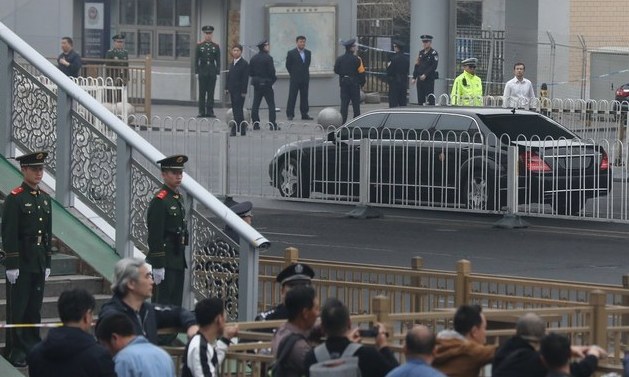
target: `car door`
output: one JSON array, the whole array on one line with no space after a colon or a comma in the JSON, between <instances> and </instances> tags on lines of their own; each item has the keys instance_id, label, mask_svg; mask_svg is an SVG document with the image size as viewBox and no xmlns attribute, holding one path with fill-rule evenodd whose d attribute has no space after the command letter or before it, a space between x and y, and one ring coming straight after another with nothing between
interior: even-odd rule
<instances>
[{"instance_id":1,"label":"car door","mask_svg":"<svg viewBox=\"0 0 629 377\"><path fill-rule=\"evenodd\" d=\"M433 196L434 204L440 206L458 202L458 194L461 178L460 173L461 167L477 149L473 148L475 143L481 143L481 134L475 120L471 117L461 114L442 114L436 124L433 136L433 145L432 154L434 164L432 170L431 185L433 189Z\"/></svg>"},{"instance_id":2,"label":"car door","mask_svg":"<svg viewBox=\"0 0 629 377\"><path fill-rule=\"evenodd\" d=\"M429 143L431 129L439 114L434 113L412 111L406 112L396 112L391 112L381 130L379 139L372 148L371 178L373 195L373 199L378 203L416 204L422 201L422 190L426 192L424 185L428 174L421 166L430 164L426 161L430 157L425 148Z\"/></svg>"},{"instance_id":3,"label":"car door","mask_svg":"<svg viewBox=\"0 0 629 377\"><path fill-rule=\"evenodd\" d=\"M386 116L385 112L377 112L366 114L353 120L348 124L337 131L334 140L326 145L323 152L321 164L323 183L323 194L344 197L355 198L359 197L360 168L360 143L362 138L368 137L372 139L377 138L378 130Z\"/></svg>"}]
</instances>

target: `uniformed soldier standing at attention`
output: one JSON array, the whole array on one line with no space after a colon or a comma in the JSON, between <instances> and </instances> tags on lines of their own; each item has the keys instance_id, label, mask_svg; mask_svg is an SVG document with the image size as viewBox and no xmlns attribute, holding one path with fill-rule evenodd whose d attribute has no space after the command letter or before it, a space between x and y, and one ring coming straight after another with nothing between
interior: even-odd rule
<instances>
[{"instance_id":1,"label":"uniformed soldier standing at attention","mask_svg":"<svg viewBox=\"0 0 629 377\"><path fill-rule=\"evenodd\" d=\"M403 49L404 45L401 41L394 41L393 46L395 53L391 59L387 67L387 76L389 83L389 106L390 108L407 105L407 95L409 79L408 80L410 63L408 56L405 54Z\"/></svg>"},{"instance_id":2,"label":"uniformed soldier standing at attention","mask_svg":"<svg viewBox=\"0 0 629 377\"><path fill-rule=\"evenodd\" d=\"M414 69L412 82L416 84L418 100L418 105L422 105L426 102L426 98L428 95L428 105L435 105L434 87L434 81L438 78L438 74L436 71L438 64L438 52L432 48L432 44L433 36L425 34L420 36L423 45L423 49L419 53Z\"/></svg>"},{"instance_id":3,"label":"uniformed soldier standing at attention","mask_svg":"<svg viewBox=\"0 0 629 377\"><path fill-rule=\"evenodd\" d=\"M199 112L198 117L215 117L214 110L214 93L217 77L220 73L220 50L219 45L213 42L212 39L214 28L213 26L203 26L202 30L204 34L204 40L197 44L195 58L195 72L198 76L199 96Z\"/></svg>"},{"instance_id":4,"label":"uniformed soldier standing at attention","mask_svg":"<svg viewBox=\"0 0 629 377\"><path fill-rule=\"evenodd\" d=\"M52 226L51 205L51 197L39 188L43 175L45 159L48 153L41 151L17 157L23 177L23 183L12 190L5 200L1 226L2 242L6 257L4 264L6 268L6 324L36 324L41 322L41 311L43 299L44 283L50 275ZM25 328L7 329L5 356L15 367L24 367L26 355L40 341L39 328Z\"/></svg>"},{"instance_id":5,"label":"uniformed soldier standing at attention","mask_svg":"<svg viewBox=\"0 0 629 377\"><path fill-rule=\"evenodd\" d=\"M115 46L106 52L105 59L116 60L116 62L108 62L106 63L108 67L128 67L128 51L124 47L124 43L125 35L121 34L117 34L112 37ZM106 76L112 78L115 86L126 85L128 80L128 69L122 69L108 68L106 71Z\"/></svg>"},{"instance_id":6,"label":"uniformed soldier standing at attention","mask_svg":"<svg viewBox=\"0 0 629 377\"><path fill-rule=\"evenodd\" d=\"M355 55L357 46L355 38L341 43L345 46L346 52L337 58L334 67L335 74L339 75L341 106L340 110L343 123L347 122L349 102L352 101L353 113L354 117L360 116L360 88L366 83L365 73L365 69L360 58Z\"/></svg>"},{"instance_id":7,"label":"uniformed soldier standing at attention","mask_svg":"<svg viewBox=\"0 0 629 377\"><path fill-rule=\"evenodd\" d=\"M184 155L174 155L158 161L161 166L162 176L164 183L161 190L157 193L150 203L147 212L148 242L149 250L146 261L152 265L153 278L156 286L151 302L167 305L182 306L184 275L186 267L185 248L188 243L188 231L185 216L184 200L178 189L181 184L184 164L189 158Z\"/></svg>"},{"instance_id":8,"label":"uniformed soldier standing at attention","mask_svg":"<svg viewBox=\"0 0 629 377\"><path fill-rule=\"evenodd\" d=\"M276 277L276 281L281 284L281 295L282 303L267 311L260 313L255 319L256 321L273 320L284 320L288 319L288 312L283 302L286 292L295 286L304 285L311 285L311 282L314 276L314 272L312 268L306 264L302 263L293 263L281 271Z\"/></svg>"},{"instance_id":9,"label":"uniformed soldier standing at attention","mask_svg":"<svg viewBox=\"0 0 629 377\"><path fill-rule=\"evenodd\" d=\"M455 78L452 88L450 101L452 105L467 106L481 106L483 102L482 95L483 97L482 81L475 73L478 60L475 58L469 58L461 62L465 71Z\"/></svg>"}]
</instances>

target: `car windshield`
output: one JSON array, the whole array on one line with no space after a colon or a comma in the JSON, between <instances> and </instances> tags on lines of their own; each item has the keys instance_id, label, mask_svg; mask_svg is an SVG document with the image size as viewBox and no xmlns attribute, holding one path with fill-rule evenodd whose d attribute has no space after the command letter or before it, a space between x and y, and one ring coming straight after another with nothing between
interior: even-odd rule
<instances>
[{"instance_id":1,"label":"car windshield","mask_svg":"<svg viewBox=\"0 0 629 377\"><path fill-rule=\"evenodd\" d=\"M540 115L532 114L494 114L488 115L478 114L478 117L483 121L490 131L499 137L505 134L511 139L517 139L520 135L528 139L535 138L543 139L547 138L558 139L560 138L571 139L578 137L557 123Z\"/></svg>"}]
</instances>

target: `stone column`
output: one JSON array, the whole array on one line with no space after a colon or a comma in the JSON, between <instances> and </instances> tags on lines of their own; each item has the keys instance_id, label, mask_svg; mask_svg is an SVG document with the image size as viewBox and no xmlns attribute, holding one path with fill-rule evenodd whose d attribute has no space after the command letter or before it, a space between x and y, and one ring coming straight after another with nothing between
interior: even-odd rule
<instances>
[{"instance_id":1,"label":"stone column","mask_svg":"<svg viewBox=\"0 0 629 377\"><path fill-rule=\"evenodd\" d=\"M446 79L454 77L454 68L455 62L453 53L456 34L455 30L456 24L455 16L456 14L455 0L442 0L438 1L430 0L410 0L411 4L411 13L410 46L409 50L411 66L410 69L411 75L419 51L422 47L420 36L424 34L432 35L434 39L431 46L439 53L439 64L437 69L440 78L435 81L435 94L438 98L441 94L448 93L448 83ZM417 103L417 96L416 87L410 84L410 103Z\"/></svg>"}]
</instances>

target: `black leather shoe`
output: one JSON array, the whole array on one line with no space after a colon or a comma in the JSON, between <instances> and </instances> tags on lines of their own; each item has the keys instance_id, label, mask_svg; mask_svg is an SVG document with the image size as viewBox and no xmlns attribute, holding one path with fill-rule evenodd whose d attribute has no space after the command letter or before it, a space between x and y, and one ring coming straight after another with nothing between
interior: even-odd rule
<instances>
[{"instance_id":1,"label":"black leather shoe","mask_svg":"<svg viewBox=\"0 0 629 377\"><path fill-rule=\"evenodd\" d=\"M16 361L11 361L11 363L14 367L19 368L24 368L28 365L27 364L25 360L18 360Z\"/></svg>"},{"instance_id":2,"label":"black leather shoe","mask_svg":"<svg viewBox=\"0 0 629 377\"><path fill-rule=\"evenodd\" d=\"M295 118L292 116L287 116L287 120L290 121L291 121Z\"/></svg>"},{"instance_id":3,"label":"black leather shoe","mask_svg":"<svg viewBox=\"0 0 629 377\"><path fill-rule=\"evenodd\" d=\"M314 118L313 118L308 115L304 116L302 116L302 120L314 120Z\"/></svg>"},{"instance_id":4,"label":"black leather shoe","mask_svg":"<svg viewBox=\"0 0 629 377\"><path fill-rule=\"evenodd\" d=\"M216 118L216 115L213 113L209 114L205 117Z\"/></svg>"},{"instance_id":5,"label":"black leather shoe","mask_svg":"<svg viewBox=\"0 0 629 377\"><path fill-rule=\"evenodd\" d=\"M200 112L197 116L197 118L201 118L206 117L206 115L201 113Z\"/></svg>"}]
</instances>

